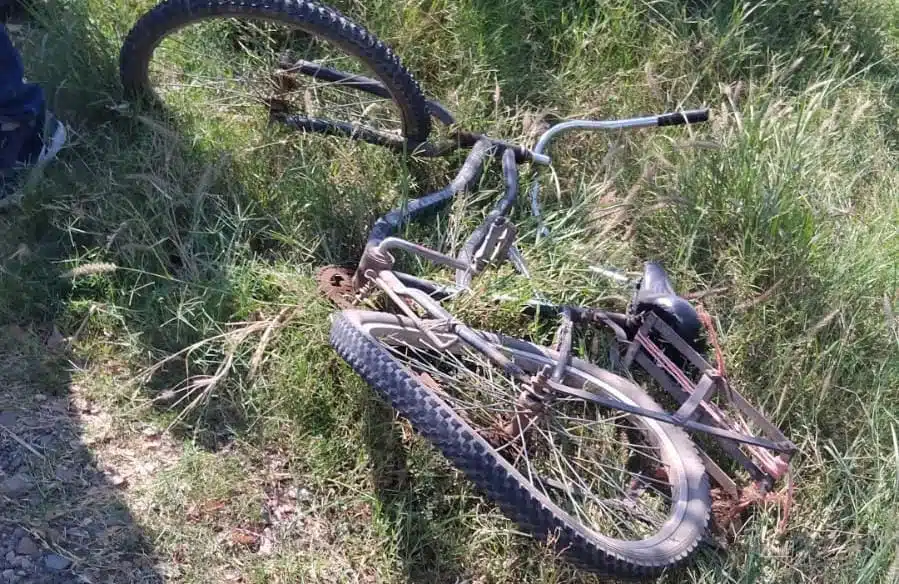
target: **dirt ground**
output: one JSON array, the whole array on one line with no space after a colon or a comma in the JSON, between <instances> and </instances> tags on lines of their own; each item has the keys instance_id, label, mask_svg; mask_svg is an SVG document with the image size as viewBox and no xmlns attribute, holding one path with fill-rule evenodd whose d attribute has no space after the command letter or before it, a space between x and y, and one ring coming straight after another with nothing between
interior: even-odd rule
<instances>
[{"instance_id":1,"label":"dirt ground","mask_svg":"<svg viewBox=\"0 0 899 584\"><path fill-rule=\"evenodd\" d=\"M72 367L59 352L47 347L55 342L52 335L42 341L39 334L7 326L0 334L0 501L0 582L14 584L40 584L78 582L162 582L141 529L123 502L123 491L135 487L160 464L162 446L159 435L147 430L143 440L123 448L122 434L113 439L111 418L79 393L79 386L71 384L64 372ZM136 451L132 445L141 443L145 451Z\"/></svg>"}]
</instances>

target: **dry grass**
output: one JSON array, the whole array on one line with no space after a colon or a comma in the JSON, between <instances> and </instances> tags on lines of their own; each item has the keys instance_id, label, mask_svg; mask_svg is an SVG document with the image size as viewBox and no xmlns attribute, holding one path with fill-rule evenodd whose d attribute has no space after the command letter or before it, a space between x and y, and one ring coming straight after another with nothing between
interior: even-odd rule
<instances>
[{"instance_id":1,"label":"dry grass","mask_svg":"<svg viewBox=\"0 0 899 584\"><path fill-rule=\"evenodd\" d=\"M33 23L14 32L33 77L47 85L54 109L73 127L72 145L29 188L19 205L0 214L0 315L27 336L41 369L4 361L0 379L23 379L11 394L20 409L43 412L34 392L93 403L98 412L66 417L77 453L107 478L87 511L101 517L116 502L139 546L70 550L78 565L128 581L121 563L147 557L151 577L190 582L597 582L524 537L350 373L327 346L329 306L315 293L314 267L354 260L376 213L443 182L460 160L420 162L338 139L270 134L257 123L225 123L196 115L203 104L183 104L185 119L178 125L124 103L117 81L116 54L123 35L149 1L56 0L37 8ZM477 325L545 338L547 332L520 318L516 303L496 308L478 300L490 291L525 300L536 290L553 299L621 307L628 293L586 268L591 263L633 270L646 258L663 259L683 292L719 291L702 299L719 323L730 375L800 444L794 506L785 533L777 534L778 509L767 507L752 517L727 555L704 550L693 567L661 578L666 582L896 582L897 553L899 353L899 174L896 169L899 22L889 2L627 2L372 2L339 3L398 49L430 94L445 102L470 127L508 138L525 137L544 114L610 116L709 104L715 119L703 128L572 139L554 150L559 190L546 189L547 218L555 237L534 245L534 225L523 203L516 215L535 282L520 282L504 269L478 282L477 296L458 303L459 314ZM458 246L484 209L487 196L470 195L442 216L409 229L409 237L434 245ZM51 526L29 506L5 507L4 520ZM52 503L67 517L83 512L84 497L75 492ZM39 480L55 484L40 458L29 453ZM25 431L16 434L49 459Z\"/></svg>"}]
</instances>

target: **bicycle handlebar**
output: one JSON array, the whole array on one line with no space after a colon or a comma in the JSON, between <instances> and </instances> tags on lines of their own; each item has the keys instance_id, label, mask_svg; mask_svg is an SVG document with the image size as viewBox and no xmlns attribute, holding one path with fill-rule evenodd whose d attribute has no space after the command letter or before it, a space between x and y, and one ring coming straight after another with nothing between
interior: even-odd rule
<instances>
[{"instance_id":1,"label":"bicycle handlebar","mask_svg":"<svg viewBox=\"0 0 899 584\"><path fill-rule=\"evenodd\" d=\"M557 124L542 134L532 152L534 162L545 165L550 165L550 158L543 153L557 136L574 130L593 131L602 131L688 124L704 122L709 119L709 109L700 109L649 116L616 120L571 120Z\"/></svg>"},{"instance_id":2,"label":"bicycle handlebar","mask_svg":"<svg viewBox=\"0 0 899 584\"><path fill-rule=\"evenodd\" d=\"M367 247L376 246L382 241L397 231L400 227L411 219L440 205L447 202L460 192L466 189L478 179L486 157L494 152L495 147L491 140L484 138L475 143L461 168L451 183L442 189L422 197L410 200L405 207L396 208L377 220L373 227L368 240Z\"/></svg>"},{"instance_id":3,"label":"bicycle handlebar","mask_svg":"<svg viewBox=\"0 0 899 584\"><path fill-rule=\"evenodd\" d=\"M486 157L509 151L515 155L504 156L504 171L508 195L500 202L497 210L501 215L506 213L517 192L517 173L516 162L529 159L535 163L549 165L550 159L544 153L553 139L563 133L574 130L594 131L678 125L708 121L709 110L702 109L620 120L599 121L591 120L572 120L555 125L542 135L532 151L512 144L475 134L465 133L466 140L474 144L462 167L450 184L440 190L408 202L405 207L395 209L378 219L372 229L366 247L374 247L394 233L409 220L450 200L477 180ZM540 221L540 208L538 199L540 188L539 181L535 178L530 191L533 216ZM543 226L540 234L549 233ZM515 174L514 182L509 174Z\"/></svg>"},{"instance_id":4,"label":"bicycle handlebar","mask_svg":"<svg viewBox=\"0 0 899 584\"><path fill-rule=\"evenodd\" d=\"M650 116L617 120L600 121L590 120L572 120L560 123L554 126L541 135L532 152L532 159L535 163L548 166L552 163L550 157L544 153L551 143L557 136L574 130L595 131L621 130L648 127L658 127L706 122L709 118L709 109L697 109ZM547 236L549 231L542 223L540 219L541 214L539 200L540 184L535 172L534 178L530 191L532 213L540 225L538 229L538 237Z\"/></svg>"}]
</instances>

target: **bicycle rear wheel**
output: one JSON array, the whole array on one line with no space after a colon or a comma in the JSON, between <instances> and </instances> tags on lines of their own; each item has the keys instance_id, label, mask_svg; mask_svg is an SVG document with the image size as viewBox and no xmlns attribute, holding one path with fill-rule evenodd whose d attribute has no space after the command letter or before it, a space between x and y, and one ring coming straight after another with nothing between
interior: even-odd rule
<instances>
[{"instance_id":1,"label":"bicycle rear wheel","mask_svg":"<svg viewBox=\"0 0 899 584\"><path fill-rule=\"evenodd\" d=\"M681 429L648 419L598 407L595 402L558 395L530 412L524 423L508 423L522 418L522 385L451 334L438 334L442 341L458 341L449 349L439 351L409 319L385 313L346 311L335 316L330 339L339 354L370 385L386 397L415 427L503 509L504 513L539 538L555 538L556 545L584 568L620 576L646 576L683 562L695 550L709 520L709 487L705 470L689 437ZM565 384L646 408L661 409L639 386L580 360L573 358L562 379ZM482 336L531 375L555 366L557 354L523 341L483 332Z\"/></svg>"},{"instance_id":2,"label":"bicycle rear wheel","mask_svg":"<svg viewBox=\"0 0 899 584\"><path fill-rule=\"evenodd\" d=\"M199 116L243 120L289 119L294 116L343 123L359 130L393 138L424 142L432 129L426 102L416 81L389 48L376 37L332 8L306 0L258 0L251 3L238 0L166 0L145 14L126 37L120 56L121 79L127 91L153 95L166 107L176 111L188 110ZM320 66L379 81L386 89L387 97L357 90L352 79L338 82L307 74L309 69L300 64Z\"/></svg>"}]
</instances>

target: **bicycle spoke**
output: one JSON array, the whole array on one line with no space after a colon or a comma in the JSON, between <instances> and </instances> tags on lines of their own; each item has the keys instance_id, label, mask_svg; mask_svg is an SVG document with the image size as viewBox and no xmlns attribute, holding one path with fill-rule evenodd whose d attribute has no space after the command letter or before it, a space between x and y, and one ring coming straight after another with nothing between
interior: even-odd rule
<instances>
[{"instance_id":1,"label":"bicycle spoke","mask_svg":"<svg viewBox=\"0 0 899 584\"><path fill-rule=\"evenodd\" d=\"M656 456L649 453L657 452L657 448L652 446L623 441L608 437L596 438L588 436L579 436L578 439L583 441L607 444L613 443L636 451L642 456L648 458L657 463L664 464L662 460ZM633 430L633 427L625 429Z\"/></svg>"},{"instance_id":2,"label":"bicycle spoke","mask_svg":"<svg viewBox=\"0 0 899 584\"><path fill-rule=\"evenodd\" d=\"M461 416L489 437L496 451L501 454L544 494L577 517L579 521L600 531L625 539L642 538L665 522L671 503L667 482L631 468L634 463L647 465L652 472L666 467L654 445L630 439L631 434L640 434L631 414L604 409L591 402L568 396L550 399L542 410L524 411L518 403L522 392L528 390L475 350L462 344L449 351L407 346L398 337L390 348L392 354L423 379L426 384ZM502 437L502 427L518 429L515 434Z\"/></svg>"},{"instance_id":3,"label":"bicycle spoke","mask_svg":"<svg viewBox=\"0 0 899 584\"><path fill-rule=\"evenodd\" d=\"M176 111L201 107L207 109L196 111L198 119L203 119L209 111L237 119L268 119L265 108L280 113L287 112L369 128L374 131L400 136L403 131L403 121L394 100L354 89L353 76L370 78L374 76L355 58L329 42L285 26L249 19L236 21L199 23L166 37L158 49L151 66L151 78L161 97ZM350 76L345 80L329 81L293 71L289 63L302 60L342 72ZM217 60L215 69L197 56L216 50ZM241 110L246 110L247 118L241 118Z\"/></svg>"},{"instance_id":4,"label":"bicycle spoke","mask_svg":"<svg viewBox=\"0 0 899 584\"><path fill-rule=\"evenodd\" d=\"M572 460L579 468L596 476L591 470L583 465L584 462L598 466L605 476L609 476L606 470L610 469L615 470L620 470L634 479L638 479L642 481L650 480L650 482L654 482L646 476L623 469L617 469L593 460L589 460L575 457ZM654 492L665 499L670 500L670 497L657 489L653 488ZM667 485L668 484L661 481L653 481L659 483ZM616 482L612 479L613 484Z\"/></svg>"},{"instance_id":5,"label":"bicycle spoke","mask_svg":"<svg viewBox=\"0 0 899 584\"><path fill-rule=\"evenodd\" d=\"M595 518L585 511L577 502L574 498L567 481L568 474L563 471L556 474L565 480L566 490L569 490L569 498L576 512L582 519L587 521L587 525L595 522ZM611 525L622 537L626 537L621 527L622 523L627 524L627 519L608 509L603 505L603 510L611 512L617 520L612 520ZM550 451L553 455L556 461L563 464L573 471L575 471L567 459L559 454L557 448L551 448ZM591 493L591 489L587 485L583 485L584 492ZM551 434L548 434L549 442L554 446ZM551 467L552 470L557 470L562 471L561 467ZM578 472L572 472L573 476L580 478Z\"/></svg>"}]
</instances>

